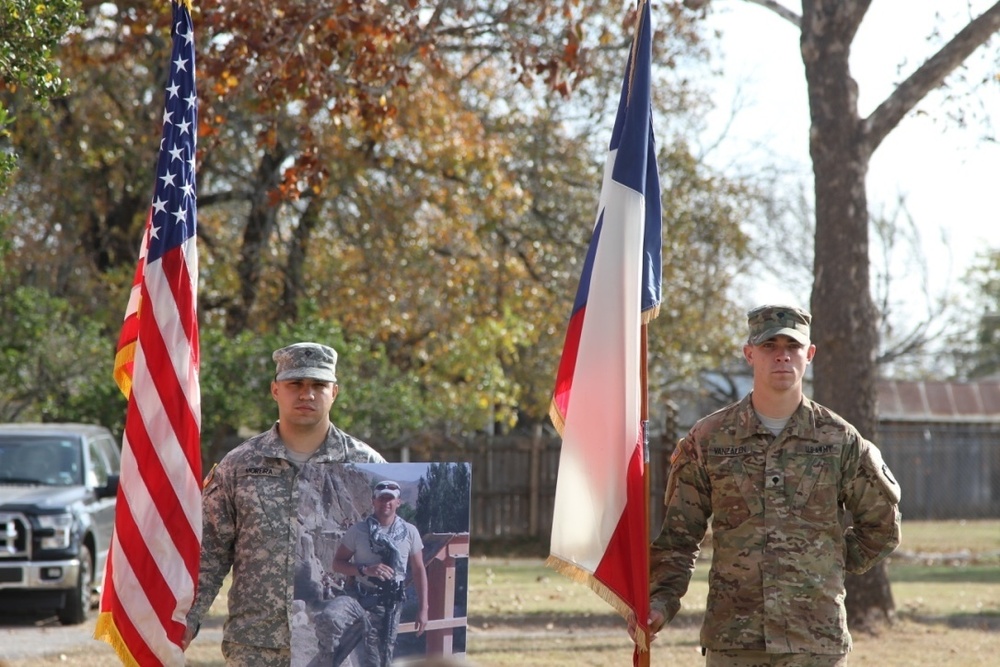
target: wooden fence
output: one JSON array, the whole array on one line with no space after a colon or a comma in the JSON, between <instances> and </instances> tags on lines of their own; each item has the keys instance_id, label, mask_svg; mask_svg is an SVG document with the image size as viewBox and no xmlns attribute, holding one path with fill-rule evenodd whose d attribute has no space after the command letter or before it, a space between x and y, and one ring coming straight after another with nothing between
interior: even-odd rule
<instances>
[{"instance_id":1,"label":"wooden fence","mask_svg":"<svg viewBox=\"0 0 1000 667\"><path fill-rule=\"evenodd\" d=\"M878 443L903 492L901 508L906 519L997 518L1000 514L1000 423L963 423L889 422L880 423ZM539 435L486 437L462 442L436 443L424 449L399 453L397 460L452 462L472 463L471 535L475 539L538 539L547 541L550 534L561 440L556 437ZM676 441L672 438L654 437L650 443L650 476L649 511L651 536L657 533L663 517L662 502L670 456Z\"/></svg>"},{"instance_id":2,"label":"wooden fence","mask_svg":"<svg viewBox=\"0 0 1000 667\"><path fill-rule=\"evenodd\" d=\"M475 539L548 539L551 532L555 490L561 441L558 437L538 435L484 437L458 444L442 445L411 452L400 452L399 460L442 462L466 462L472 465L471 535ZM651 530L658 531L662 518L662 500L665 487L667 468L674 441L667 445L659 438L650 443L650 516Z\"/></svg>"}]
</instances>

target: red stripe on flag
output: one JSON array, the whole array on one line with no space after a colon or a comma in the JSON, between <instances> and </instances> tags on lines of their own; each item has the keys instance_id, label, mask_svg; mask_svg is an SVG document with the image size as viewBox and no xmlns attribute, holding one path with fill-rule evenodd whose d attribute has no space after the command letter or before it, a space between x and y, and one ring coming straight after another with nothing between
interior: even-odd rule
<instances>
[{"instance_id":1,"label":"red stripe on flag","mask_svg":"<svg viewBox=\"0 0 1000 667\"><path fill-rule=\"evenodd\" d=\"M647 520L647 502L644 475L644 458L641 438L630 460L627 475L627 505L612 535L603 557L594 572L594 577L624 600L629 600L636 615L636 624L646 632L648 628L649 604L649 561Z\"/></svg>"},{"instance_id":2,"label":"red stripe on flag","mask_svg":"<svg viewBox=\"0 0 1000 667\"><path fill-rule=\"evenodd\" d=\"M119 498L116 526L119 537L119 543L137 580L142 581L145 595L151 601L161 602L164 604L154 604L153 608L161 625L173 641L179 642L184 632L184 626L179 626L171 619L171 611L176 605L176 599L172 590L160 571L142 535L126 497Z\"/></svg>"},{"instance_id":3,"label":"red stripe on flag","mask_svg":"<svg viewBox=\"0 0 1000 667\"><path fill-rule=\"evenodd\" d=\"M186 396L186 390L175 372L172 355L182 353L164 339L163 334L170 322L161 324L155 320L157 310L151 307L144 317L144 322L150 322L149 330L143 329L143 350L149 378L156 388L158 397L170 422L173 432L180 443L190 442L199 438L200 428L199 421L189 401L179 399ZM182 449L188 460L189 469L196 479L200 479L201 461L200 449L189 447ZM173 251L164 256L163 260L172 259L182 256ZM192 343L187 337L187 346L193 348L197 343L197 335ZM152 299L144 284L143 299ZM179 313L192 313L182 309L177 307ZM194 319L192 314L183 319Z\"/></svg>"},{"instance_id":4,"label":"red stripe on flag","mask_svg":"<svg viewBox=\"0 0 1000 667\"><path fill-rule=\"evenodd\" d=\"M581 333L586 313L586 306L574 313L569 322L565 342L556 377L555 388L553 394L553 410L557 413L552 416L557 429L560 433L566 417L578 352Z\"/></svg>"},{"instance_id":5,"label":"red stripe on flag","mask_svg":"<svg viewBox=\"0 0 1000 667\"><path fill-rule=\"evenodd\" d=\"M127 435L144 485L156 508L158 514L168 531L171 540L184 559L185 566L195 582L198 576L200 540L193 531L185 513L182 501L177 496L166 472L145 429L139 424L127 428ZM138 528L132 536L142 541L142 536ZM124 551L129 543L123 540L121 544ZM136 567L131 557L129 561Z\"/></svg>"},{"instance_id":6,"label":"red stripe on flag","mask_svg":"<svg viewBox=\"0 0 1000 667\"><path fill-rule=\"evenodd\" d=\"M113 587L106 587L104 591L103 596L109 606L115 609L114 619L115 629L123 642L128 648L131 656L137 665L157 665L161 662L152 652L132 622L124 611ZM107 573L109 577L112 571L112 561L109 553Z\"/></svg>"},{"instance_id":7,"label":"red stripe on flag","mask_svg":"<svg viewBox=\"0 0 1000 667\"><path fill-rule=\"evenodd\" d=\"M158 267L166 279L177 312L191 315L179 319L174 323L181 326L185 339L191 343L191 349L194 354L193 363L197 367L198 333L196 316L196 300L195 295L191 288L192 280L184 251L185 246L180 246L163 255L159 261Z\"/></svg>"}]
</instances>

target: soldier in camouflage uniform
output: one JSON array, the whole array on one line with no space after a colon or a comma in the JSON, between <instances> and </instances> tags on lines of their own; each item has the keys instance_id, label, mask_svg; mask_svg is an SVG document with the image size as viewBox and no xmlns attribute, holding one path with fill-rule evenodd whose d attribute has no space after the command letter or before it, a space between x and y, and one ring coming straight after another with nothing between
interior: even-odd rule
<instances>
[{"instance_id":1,"label":"soldier in camouflage uniform","mask_svg":"<svg viewBox=\"0 0 1000 667\"><path fill-rule=\"evenodd\" d=\"M673 452L665 499L665 522L651 549L651 630L653 634L677 615L711 518L713 552L707 605L701 636L709 667L744 667L774 665L789 667L828 667L846 665L851 639L846 625L844 573L863 573L894 550L900 539L899 489L876 447L838 415L802 395L802 377L817 348L810 341L810 314L791 306L763 306L748 312L749 336L743 352L753 371L753 390L746 398L698 421ZM845 511L852 517L852 527L842 527Z\"/></svg>"},{"instance_id":2,"label":"soldier in camouflage uniform","mask_svg":"<svg viewBox=\"0 0 1000 667\"><path fill-rule=\"evenodd\" d=\"M399 483L384 479L374 486L372 497L373 512L367 518L352 525L341 538L331 567L333 571L349 576L346 593L333 599L316 619L321 652L314 664L318 667L337 667L339 657L353 650L352 640L361 644L360 656L362 667L387 667L391 664L397 636L407 573L411 573L417 600L417 611L414 623L417 637L423 634L428 618L427 576L423 560L423 544L417 528L397 515L401 492ZM360 637L349 636L359 625Z\"/></svg>"},{"instance_id":3,"label":"soldier in camouflage uniform","mask_svg":"<svg viewBox=\"0 0 1000 667\"><path fill-rule=\"evenodd\" d=\"M337 353L328 346L307 342L297 343L273 352L277 372L270 391L278 406L278 421L270 430L253 437L228 453L209 475L203 490L203 535L197 596L187 618L187 631L183 644L185 648L195 635L202 618L218 594L225 577L233 569L222 648L228 667L287 667L291 662L291 639L290 620L299 533L297 514L305 487L326 476L315 471L346 462L386 462L373 448L335 427L330 420L330 410L338 392L336 372Z\"/></svg>"}]
</instances>

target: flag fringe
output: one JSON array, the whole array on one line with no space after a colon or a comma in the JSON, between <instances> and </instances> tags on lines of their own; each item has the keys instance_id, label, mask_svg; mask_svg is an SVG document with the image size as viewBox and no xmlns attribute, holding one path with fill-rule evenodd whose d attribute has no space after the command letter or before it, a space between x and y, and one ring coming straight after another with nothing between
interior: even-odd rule
<instances>
[{"instance_id":1,"label":"flag fringe","mask_svg":"<svg viewBox=\"0 0 1000 667\"><path fill-rule=\"evenodd\" d=\"M114 622L113 615L109 612L102 612L99 616L96 625L93 638L105 642L111 646L125 667L140 667L138 662L134 658L120 634Z\"/></svg>"},{"instance_id":2,"label":"flag fringe","mask_svg":"<svg viewBox=\"0 0 1000 667\"><path fill-rule=\"evenodd\" d=\"M591 573L578 566L555 555L550 554L544 564L564 576L587 586L612 607L631 625L638 626L634 611L615 593L607 586L601 582ZM646 632L637 631L634 639L639 650L645 653L649 648Z\"/></svg>"},{"instance_id":3,"label":"flag fringe","mask_svg":"<svg viewBox=\"0 0 1000 667\"><path fill-rule=\"evenodd\" d=\"M660 304L658 303L652 307L642 312L642 324L649 324L652 320L657 318L660 313Z\"/></svg>"},{"instance_id":4,"label":"flag fringe","mask_svg":"<svg viewBox=\"0 0 1000 667\"><path fill-rule=\"evenodd\" d=\"M565 424L564 418L560 413L554 400L550 404L549 415L550 419L559 435L562 436Z\"/></svg>"},{"instance_id":5,"label":"flag fringe","mask_svg":"<svg viewBox=\"0 0 1000 667\"><path fill-rule=\"evenodd\" d=\"M116 352L114 366L113 377L120 390L126 399L130 398L132 383L132 378L127 365L133 363L135 359L135 354L136 342L132 341Z\"/></svg>"}]
</instances>

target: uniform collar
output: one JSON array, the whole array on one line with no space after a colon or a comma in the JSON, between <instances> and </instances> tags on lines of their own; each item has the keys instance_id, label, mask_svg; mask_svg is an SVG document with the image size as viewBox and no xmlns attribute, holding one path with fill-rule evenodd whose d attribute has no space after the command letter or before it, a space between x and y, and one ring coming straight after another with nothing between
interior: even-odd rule
<instances>
[{"instance_id":1,"label":"uniform collar","mask_svg":"<svg viewBox=\"0 0 1000 667\"><path fill-rule=\"evenodd\" d=\"M280 436L278 429L278 422L276 421L269 430L264 433L260 446L261 453L266 457L288 459L286 445ZM329 461L336 460L333 454L339 447L339 440L336 434L336 429L331 422L324 440L309 460L314 461Z\"/></svg>"},{"instance_id":2,"label":"uniform collar","mask_svg":"<svg viewBox=\"0 0 1000 667\"><path fill-rule=\"evenodd\" d=\"M799 405L790 417L783 431L801 439L816 440L816 429L814 403L804 395ZM735 437L742 440L758 434L772 435L770 431L761 423L754 410L751 401L752 392L738 402L735 417Z\"/></svg>"}]
</instances>

